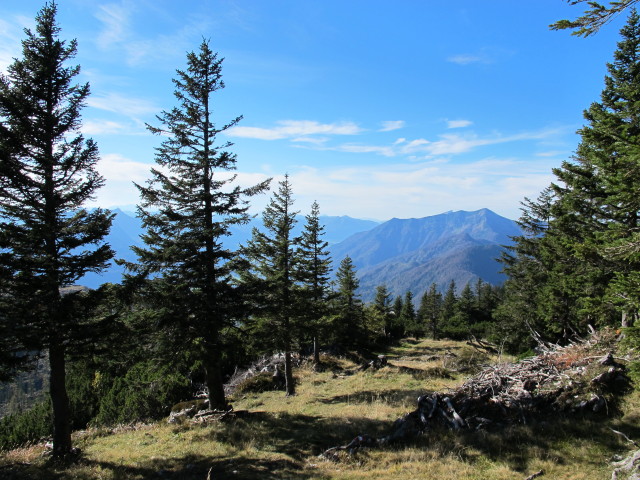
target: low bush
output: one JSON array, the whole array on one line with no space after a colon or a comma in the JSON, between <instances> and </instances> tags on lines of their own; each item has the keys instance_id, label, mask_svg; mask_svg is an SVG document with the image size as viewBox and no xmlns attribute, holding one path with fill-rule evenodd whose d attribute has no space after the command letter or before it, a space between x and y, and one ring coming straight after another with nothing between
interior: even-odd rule
<instances>
[{"instance_id":1,"label":"low bush","mask_svg":"<svg viewBox=\"0 0 640 480\"><path fill-rule=\"evenodd\" d=\"M0 420L0 451L4 451L31 443L52 435L52 410L50 400L48 399L25 411L5 417Z\"/></svg>"}]
</instances>

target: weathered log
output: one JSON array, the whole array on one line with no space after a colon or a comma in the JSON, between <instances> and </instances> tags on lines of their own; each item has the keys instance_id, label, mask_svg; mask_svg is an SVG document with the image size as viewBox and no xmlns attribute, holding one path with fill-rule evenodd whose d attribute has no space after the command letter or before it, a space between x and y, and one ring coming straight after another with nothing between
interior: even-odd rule
<instances>
[{"instance_id":1,"label":"weathered log","mask_svg":"<svg viewBox=\"0 0 640 480\"><path fill-rule=\"evenodd\" d=\"M532 480L543 475L544 475L544 471L542 470L539 471L527 477L525 480Z\"/></svg>"}]
</instances>

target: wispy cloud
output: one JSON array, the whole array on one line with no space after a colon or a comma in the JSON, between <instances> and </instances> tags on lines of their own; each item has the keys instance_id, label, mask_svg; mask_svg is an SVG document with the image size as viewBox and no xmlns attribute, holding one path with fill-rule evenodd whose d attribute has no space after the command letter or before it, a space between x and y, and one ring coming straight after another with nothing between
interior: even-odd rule
<instances>
[{"instance_id":1,"label":"wispy cloud","mask_svg":"<svg viewBox=\"0 0 640 480\"><path fill-rule=\"evenodd\" d=\"M348 122L325 124L314 121L301 121L287 120L278 122L278 126L269 128L237 126L229 129L225 132L227 136L267 140L290 139L299 139L313 135L355 135L363 131L356 123Z\"/></svg>"},{"instance_id":2,"label":"wispy cloud","mask_svg":"<svg viewBox=\"0 0 640 480\"><path fill-rule=\"evenodd\" d=\"M440 213L446 210L475 210L480 207L486 207L510 218L518 218L519 212L518 207L524 196L536 196L550 181L549 165L540 166L539 161L524 161L517 159L486 158L475 162L466 163L462 172L459 164L427 162L413 163L391 163L379 165L353 166L346 168L321 168L308 166L289 172L297 203L303 208L316 199L320 204L323 212L330 215L350 215L358 217L368 217L375 210L378 219L387 219L398 215L398 205L402 205L402 217L420 217Z\"/></svg>"},{"instance_id":3,"label":"wispy cloud","mask_svg":"<svg viewBox=\"0 0 640 480\"><path fill-rule=\"evenodd\" d=\"M138 162L119 154L107 154L102 156L97 166L98 171L109 182L116 182L120 181L141 183L145 181L149 176L151 165L147 163Z\"/></svg>"},{"instance_id":4,"label":"wispy cloud","mask_svg":"<svg viewBox=\"0 0 640 480\"><path fill-rule=\"evenodd\" d=\"M552 150L554 151L550 151L540 152L536 153L536 156L541 157L551 157L564 156L568 155L569 152L566 150Z\"/></svg>"},{"instance_id":5,"label":"wispy cloud","mask_svg":"<svg viewBox=\"0 0 640 480\"><path fill-rule=\"evenodd\" d=\"M463 154L483 146L530 140L542 140L553 136L559 133L559 129L545 129L539 131L527 132L511 135L504 135L480 136L474 133L460 134L442 134L435 140L420 138L409 140L405 138L399 138L390 145L372 145L351 143L332 146L321 146L317 149L356 153L373 153L388 157L393 157L405 155L421 155L429 158L439 156L447 156Z\"/></svg>"},{"instance_id":6,"label":"wispy cloud","mask_svg":"<svg viewBox=\"0 0 640 480\"><path fill-rule=\"evenodd\" d=\"M447 120L447 129L463 128L467 127L473 124L473 122L469 120L466 120L461 119L457 120Z\"/></svg>"},{"instance_id":7,"label":"wispy cloud","mask_svg":"<svg viewBox=\"0 0 640 480\"><path fill-rule=\"evenodd\" d=\"M30 27L33 21L21 16L12 17L12 21L5 20L0 18L0 72L6 72L8 66L13 63L13 59L21 57L21 40L23 36L23 28Z\"/></svg>"},{"instance_id":8,"label":"wispy cloud","mask_svg":"<svg viewBox=\"0 0 640 480\"><path fill-rule=\"evenodd\" d=\"M397 130L403 128L405 125L405 121L401 120L396 120L394 121L385 121L381 122L381 127L379 131L384 132Z\"/></svg>"},{"instance_id":9,"label":"wispy cloud","mask_svg":"<svg viewBox=\"0 0 640 480\"><path fill-rule=\"evenodd\" d=\"M490 47L484 47L474 53L466 53L456 54L448 57L446 61L464 66L471 64L492 64L505 59L513 55L513 51L502 48Z\"/></svg>"},{"instance_id":10,"label":"wispy cloud","mask_svg":"<svg viewBox=\"0 0 640 480\"><path fill-rule=\"evenodd\" d=\"M104 120L99 119L95 120L86 120L82 122L81 130L83 134L88 136L95 135L144 135L148 133L143 123L141 122L134 123L128 122L115 122L111 120Z\"/></svg>"},{"instance_id":11,"label":"wispy cloud","mask_svg":"<svg viewBox=\"0 0 640 480\"><path fill-rule=\"evenodd\" d=\"M487 57L481 55L467 54L457 54L459 55L454 55L447 58L447 62L455 63L461 65L466 65L474 63L492 63Z\"/></svg>"},{"instance_id":12,"label":"wispy cloud","mask_svg":"<svg viewBox=\"0 0 640 480\"><path fill-rule=\"evenodd\" d=\"M157 62L173 62L175 58L183 57L185 51L193 48L194 42L201 38L201 34L209 29L211 22L210 16L204 15L186 15L180 18L179 24L174 18L166 16L162 8L155 8L153 4L149 3L140 8L139 2L124 1L114 2L99 6L95 17L102 23L102 28L96 38L97 44L100 49L119 53L129 65L135 66ZM168 32L151 37L142 35L138 26L140 22L142 12L145 16L144 21L156 23L159 31Z\"/></svg>"},{"instance_id":13,"label":"wispy cloud","mask_svg":"<svg viewBox=\"0 0 640 480\"><path fill-rule=\"evenodd\" d=\"M115 93L111 93L106 95L96 96L98 95L90 96L87 101L88 106L102 110L127 115L133 117L143 116L153 113L159 113L160 109L150 101L141 98L129 97Z\"/></svg>"},{"instance_id":14,"label":"wispy cloud","mask_svg":"<svg viewBox=\"0 0 640 480\"><path fill-rule=\"evenodd\" d=\"M131 4L122 3L112 3L99 6L99 10L95 15L97 19L101 21L103 25L103 30L98 34L97 39L98 44L101 48L106 49L118 44L122 44L128 41L129 35L131 17L132 13Z\"/></svg>"}]
</instances>

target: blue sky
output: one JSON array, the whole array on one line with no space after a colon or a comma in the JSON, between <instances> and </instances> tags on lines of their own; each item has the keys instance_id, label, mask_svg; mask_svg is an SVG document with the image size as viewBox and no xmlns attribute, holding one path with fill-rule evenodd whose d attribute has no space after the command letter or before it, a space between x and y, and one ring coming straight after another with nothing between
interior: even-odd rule
<instances>
[{"instance_id":1,"label":"blue sky","mask_svg":"<svg viewBox=\"0 0 640 480\"><path fill-rule=\"evenodd\" d=\"M378 219L422 217L450 210L474 210L485 207L512 219L518 218L521 199L535 196L554 179L550 170L572 156L580 138L574 132L583 125L582 111L599 97L624 18L620 18L587 40L547 29L557 19L577 17L582 10L561 0L340 0L233 0L58 0L61 38L79 40L76 61L82 68L80 80L90 82L92 94L83 113L83 132L97 141L102 155L98 168L107 180L93 204L108 207L134 205L139 199L131 181L145 182L160 139L146 132L145 123L156 124L155 115L174 106L172 79L176 69L184 68L187 51L196 50L204 37L224 60L223 73L226 88L214 95L215 121L222 125L238 115L245 116L238 126L220 136L220 142L232 141L238 158L239 181L248 185L264 178L290 175L298 209L305 213L316 199L323 214ZM12 57L20 57L23 28L32 26L43 1L1 0L0 5L0 70L4 72ZM258 213L269 199L267 194L251 202Z\"/></svg>"}]
</instances>

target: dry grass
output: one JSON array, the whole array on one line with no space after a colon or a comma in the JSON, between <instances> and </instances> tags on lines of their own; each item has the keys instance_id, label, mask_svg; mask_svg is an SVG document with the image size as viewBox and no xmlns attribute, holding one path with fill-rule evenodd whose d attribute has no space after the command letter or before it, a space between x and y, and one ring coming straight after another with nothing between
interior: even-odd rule
<instances>
[{"instance_id":1,"label":"dry grass","mask_svg":"<svg viewBox=\"0 0 640 480\"><path fill-rule=\"evenodd\" d=\"M609 478L611 470L608 463L615 453L624 453L628 446L608 429L612 427L640 440L640 393L634 392L624 400L624 415L616 419L554 418L532 425L509 427L501 430L472 432L431 431L411 444L376 450L365 450L334 463L317 456L328 447L346 443L358 434L380 435L387 432L394 420L414 408L417 396L427 391L443 391L460 384L470 370L485 362L498 360L482 355L462 343L411 340L387 352L390 365L377 371L356 372L355 365L343 359L325 359L332 366L319 373L307 368L296 371L299 382L297 396L284 397L282 392L242 393L232 401L236 410L249 410L249 415L227 422L173 425L162 422L155 425L142 425L118 431L90 431L77 436L76 443L83 451L77 462L66 465L51 465L41 456L44 446L17 450L0 457L0 478L13 479L206 479L210 471L210 479L408 479L419 478L460 479L522 479L539 470L545 470L544 478L586 480Z\"/></svg>"}]
</instances>

